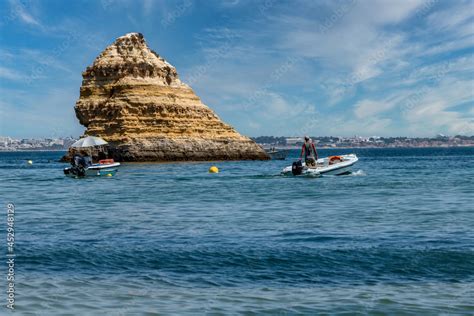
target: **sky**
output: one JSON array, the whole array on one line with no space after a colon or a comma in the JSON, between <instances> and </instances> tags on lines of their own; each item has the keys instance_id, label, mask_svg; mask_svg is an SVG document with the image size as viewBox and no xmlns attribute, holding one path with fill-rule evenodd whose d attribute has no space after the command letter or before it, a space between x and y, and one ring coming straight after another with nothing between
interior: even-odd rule
<instances>
[{"instance_id":1,"label":"sky","mask_svg":"<svg viewBox=\"0 0 474 316\"><path fill-rule=\"evenodd\" d=\"M304 136L398 136L421 137L438 135L474 135L474 1L416 0L279 1L275 0L250 1L238 0L205 1L181 0L172 1L130 0L65 1L39 0L0 0L0 135L20 138L78 136L84 131L75 116L74 109L82 79L81 74L105 48L118 37L130 32L141 32L150 47L176 67L181 80L189 84L200 98L224 120L243 134L250 136Z\"/></svg>"}]
</instances>

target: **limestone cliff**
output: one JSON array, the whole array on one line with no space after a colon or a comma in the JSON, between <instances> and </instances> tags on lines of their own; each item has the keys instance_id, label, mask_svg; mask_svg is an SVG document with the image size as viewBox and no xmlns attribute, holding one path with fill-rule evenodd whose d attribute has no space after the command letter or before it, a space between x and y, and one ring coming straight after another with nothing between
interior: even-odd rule
<instances>
[{"instance_id":1,"label":"limestone cliff","mask_svg":"<svg viewBox=\"0 0 474 316\"><path fill-rule=\"evenodd\" d=\"M268 159L267 153L251 140L239 134L235 129L221 121L215 113L203 103L190 87L179 80L176 69L148 47L141 33L130 33L116 39L114 43L106 48L83 73L83 80L80 92L80 97L75 106L75 111L80 123L86 127L85 134L102 137L110 143L110 151L115 159L125 161L158 161Z\"/></svg>"}]
</instances>

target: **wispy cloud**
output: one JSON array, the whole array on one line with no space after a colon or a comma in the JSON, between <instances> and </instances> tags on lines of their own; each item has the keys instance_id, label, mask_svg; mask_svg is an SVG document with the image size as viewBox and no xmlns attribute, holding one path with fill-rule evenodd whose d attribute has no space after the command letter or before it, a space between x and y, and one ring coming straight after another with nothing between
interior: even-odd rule
<instances>
[{"instance_id":1,"label":"wispy cloud","mask_svg":"<svg viewBox=\"0 0 474 316\"><path fill-rule=\"evenodd\" d=\"M24 75L13 69L5 68L7 67L0 66L0 78L8 80L17 81L24 80Z\"/></svg>"},{"instance_id":2,"label":"wispy cloud","mask_svg":"<svg viewBox=\"0 0 474 316\"><path fill-rule=\"evenodd\" d=\"M33 16L29 11L27 5L30 2L19 0L9 0L11 11L12 16L18 17L18 19L22 21L24 23L29 25L41 27L42 25L38 19L34 17Z\"/></svg>"},{"instance_id":3,"label":"wispy cloud","mask_svg":"<svg viewBox=\"0 0 474 316\"><path fill-rule=\"evenodd\" d=\"M468 132L474 133L474 117L468 110L465 114L454 108L463 105L469 108L474 108L474 91L472 81L446 78L441 81L437 87L422 97L419 102L405 113L404 118L410 123L409 126L414 133L420 133L423 129L432 130L437 130L442 129L454 134L458 133L467 134Z\"/></svg>"}]
</instances>

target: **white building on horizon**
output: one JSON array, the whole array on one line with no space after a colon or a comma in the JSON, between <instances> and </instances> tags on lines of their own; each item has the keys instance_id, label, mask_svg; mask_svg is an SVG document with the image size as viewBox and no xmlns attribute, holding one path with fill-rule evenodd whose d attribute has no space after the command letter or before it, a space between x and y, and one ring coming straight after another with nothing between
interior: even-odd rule
<instances>
[{"instance_id":1,"label":"white building on horizon","mask_svg":"<svg viewBox=\"0 0 474 316\"><path fill-rule=\"evenodd\" d=\"M286 144L289 145L294 145L298 143L303 142L303 138L299 137L289 137L287 138L286 139Z\"/></svg>"}]
</instances>

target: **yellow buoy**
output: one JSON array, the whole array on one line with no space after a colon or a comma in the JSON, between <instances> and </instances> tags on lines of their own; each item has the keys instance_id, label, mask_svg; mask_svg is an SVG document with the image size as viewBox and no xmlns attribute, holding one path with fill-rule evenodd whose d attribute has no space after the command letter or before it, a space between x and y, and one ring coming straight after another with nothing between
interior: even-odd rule
<instances>
[{"instance_id":1,"label":"yellow buoy","mask_svg":"<svg viewBox=\"0 0 474 316\"><path fill-rule=\"evenodd\" d=\"M106 175L109 177L111 177L113 175L109 173L109 174Z\"/></svg>"},{"instance_id":2,"label":"yellow buoy","mask_svg":"<svg viewBox=\"0 0 474 316\"><path fill-rule=\"evenodd\" d=\"M30 166L31 164L32 166L33 162L32 160L28 160L27 162Z\"/></svg>"},{"instance_id":3,"label":"yellow buoy","mask_svg":"<svg viewBox=\"0 0 474 316\"><path fill-rule=\"evenodd\" d=\"M215 166L211 166L209 169L209 173L218 173L219 171L219 169Z\"/></svg>"}]
</instances>

